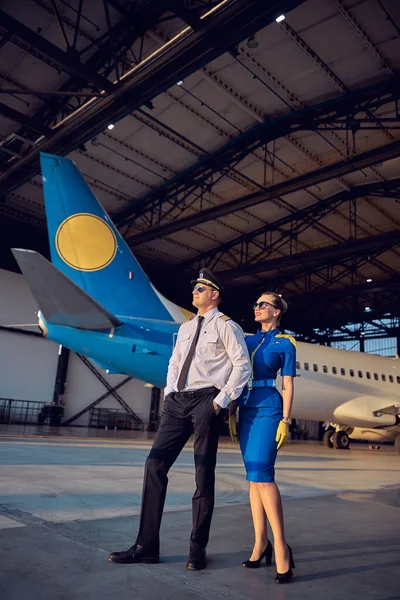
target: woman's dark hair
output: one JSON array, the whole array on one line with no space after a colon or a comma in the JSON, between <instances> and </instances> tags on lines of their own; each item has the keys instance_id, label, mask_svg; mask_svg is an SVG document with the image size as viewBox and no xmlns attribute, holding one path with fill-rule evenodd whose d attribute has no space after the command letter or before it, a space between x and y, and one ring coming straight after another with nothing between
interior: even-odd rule
<instances>
[{"instance_id":1,"label":"woman's dark hair","mask_svg":"<svg viewBox=\"0 0 400 600\"><path fill-rule=\"evenodd\" d=\"M280 314L277 320L277 324L279 325L280 323L281 317L288 309L288 305L287 303L278 293L269 291L264 291L260 293L260 296L265 295L267 295L272 296L273 300L272 304L276 307L276 309L280 310Z\"/></svg>"}]
</instances>

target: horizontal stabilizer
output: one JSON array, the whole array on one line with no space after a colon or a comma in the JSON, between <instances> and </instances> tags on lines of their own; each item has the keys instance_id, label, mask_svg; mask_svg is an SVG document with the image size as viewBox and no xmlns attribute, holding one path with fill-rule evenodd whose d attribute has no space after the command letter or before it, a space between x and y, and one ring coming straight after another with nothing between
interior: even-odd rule
<instances>
[{"instance_id":1,"label":"horizontal stabilizer","mask_svg":"<svg viewBox=\"0 0 400 600\"><path fill-rule=\"evenodd\" d=\"M87 330L104 330L123 325L120 320L104 308L37 252L23 249L12 249L13 254L26 280L43 316L45 321L50 324L72 327Z\"/></svg>"}]
</instances>

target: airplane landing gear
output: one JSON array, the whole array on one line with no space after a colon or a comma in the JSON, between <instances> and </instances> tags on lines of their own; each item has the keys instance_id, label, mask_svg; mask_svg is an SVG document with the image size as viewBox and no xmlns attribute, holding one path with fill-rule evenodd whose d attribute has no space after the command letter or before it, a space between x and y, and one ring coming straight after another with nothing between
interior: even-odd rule
<instances>
[{"instance_id":1,"label":"airplane landing gear","mask_svg":"<svg viewBox=\"0 0 400 600\"><path fill-rule=\"evenodd\" d=\"M323 442L325 446L329 448L342 449L349 449L350 445L350 441L349 436L354 430L354 428L348 426L332 423L329 424L330 428L323 434ZM326 422L325 426L329 425Z\"/></svg>"},{"instance_id":2,"label":"airplane landing gear","mask_svg":"<svg viewBox=\"0 0 400 600\"><path fill-rule=\"evenodd\" d=\"M334 430L330 429L325 432L323 436L323 442L325 446L329 448L333 448L333 445L332 438L335 432Z\"/></svg>"},{"instance_id":3,"label":"airplane landing gear","mask_svg":"<svg viewBox=\"0 0 400 600\"><path fill-rule=\"evenodd\" d=\"M350 445L350 442L348 434L344 431L340 430L332 434L331 441L333 445L336 449L348 449Z\"/></svg>"}]
</instances>

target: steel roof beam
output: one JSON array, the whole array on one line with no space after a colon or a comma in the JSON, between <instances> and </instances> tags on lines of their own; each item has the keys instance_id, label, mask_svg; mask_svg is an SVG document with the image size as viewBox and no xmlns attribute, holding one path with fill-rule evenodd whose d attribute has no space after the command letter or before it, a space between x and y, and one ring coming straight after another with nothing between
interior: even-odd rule
<instances>
[{"instance_id":1,"label":"steel roof beam","mask_svg":"<svg viewBox=\"0 0 400 600\"><path fill-rule=\"evenodd\" d=\"M321 291L295 295L289 299L290 304L297 307L310 305L310 303L315 304L323 302L332 302L338 299L346 297L363 295L364 296L383 291L389 291L400 286L400 277L397 278L356 285L352 285L336 289L329 289Z\"/></svg>"},{"instance_id":2,"label":"steel roof beam","mask_svg":"<svg viewBox=\"0 0 400 600\"><path fill-rule=\"evenodd\" d=\"M9 106L4 104L0 102L0 113L8 119L26 127L30 131L40 135L49 136L51 133L51 129L47 127L33 118L23 114Z\"/></svg>"},{"instance_id":3,"label":"steel roof beam","mask_svg":"<svg viewBox=\"0 0 400 600\"><path fill-rule=\"evenodd\" d=\"M12 164L6 173L0 176L0 194L6 194L38 172L40 151L65 155L104 130L111 121L115 123L184 78L219 56L229 48L274 21L278 12L288 13L292 9L304 2L304 0L277 0L267 3L263 0L232 0L202 19L202 29L198 31L188 31L144 63L140 65L105 97L98 99L73 119L59 126L50 140L43 140L22 159ZM19 32L28 35L37 35L27 28L20 30L16 21ZM65 61L65 54L57 48L57 57ZM0 11L0 23L3 16ZM5 13L8 22L10 17ZM38 36L41 41L47 42Z\"/></svg>"},{"instance_id":4,"label":"steel roof beam","mask_svg":"<svg viewBox=\"0 0 400 600\"><path fill-rule=\"evenodd\" d=\"M258 124L199 161L194 165L140 199L133 205L122 210L116 217L118 223L130 222L143 214L156 204L162 203L176 197L181 193L188 195L196 189L205 185L212 185L211 176L218 173L225 175L246 156L261 146L300 130L316 130L320 123L325 123L342 116L351 115L386 104L400 98L400 87L398 79L392 78L360 90L325 101L316 105L291 112Z\"/></svg>"},{"instance_id":5,"label":"steel roof beam","mask_svg":"<svg viewBox=\"0 0 400 600\"><path fill-rule=\"evenodd\" d=\"M349 191L345 190L329 197L318 201L306 207L289 214L275 221L270 222L255 230L244 234L204 252L199 254L194 257L180 263L179 268L185 268L190 267L196 264L204 263L204 267L209 265L203 261L214 258L218 255L218 260L221 260L223 254L243 245L248 245L253 242L256 238L269 232L279 231L282 236L292 236L292 229L286 231L284 227L303 222L309 226L316 222L346 202L355 199L370 195L384 197L400 197L400 177L392 180L375 182L370 184L361 185L353 187Z\"/></svg>"},{"instance_id":6,"label":"steel roof beam","mask_svg":"<svg viewBox=\"0 0 400 600\"><path fill-rule=\"evenodd\" d=\"M299 176L282 183L271 186L264 191L256 192L211 208L207 209L164 225L152 228L145 232L129 237L126 241L132 246L148 242L154 239L158 239L171 234L224 216L277 198L330 180L400 156L400 140L366 152Z\"/></svg>"},{"instance_id":7,"label":"steel roof beam","mask_svg":"<svg viewBox=\"0 0 400 600\"><path fill-rule=\"evenodd\" d=\"M289 269L294 267L301 266L307 268L313 268L320 265L337 263L341 260L363 255L370 250L382 247L389 247L394 246L400 243L400 231L396 230L380 234L359 239L352 239L341 243L302 252L282 257L270 259L253 264L242 265L225 271L218 274L219 278L224 281L230 281L237 278L251 276L270 271Z\"/></svg>"},{"instance_id":8,"label":"steel roof beam","mask_svg":"<svg viewBox=\"0 0 400 600\"><path fill-rule=\"evenodd\" d=\"M68 74L72 73L94 84L102 90L111 91L114 87L112 83L97 73L89 69L76 58L74 53L67 53L15 19L7 13L0 9L0 29L11 34L11 43L14 37L23 42L28 52L33 48L49 60L57 67Z\"/></svg>"}]
</instances>

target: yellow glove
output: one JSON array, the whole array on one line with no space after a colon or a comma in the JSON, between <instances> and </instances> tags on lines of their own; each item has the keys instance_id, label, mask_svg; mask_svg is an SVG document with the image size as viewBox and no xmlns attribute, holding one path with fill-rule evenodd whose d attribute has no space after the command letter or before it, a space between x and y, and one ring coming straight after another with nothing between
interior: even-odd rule
<instances>
[{"instance_id":1,"label":"yellow glove","mask_svg":"<svg viewBox=\"0 0 400 600\"><path fill-rule=\"evenodd\" d=\"M237 425L236 420L236 416L236 414L229 415L228 420L229 429L231 440L236 443L238 443Z\"/></svg>"},{"instance_id":2,"label":"yellow glove","mask_svg":"<svg viewBox=\"0 0 400 600\"><path fill-rule=\"evenodd\" d=\"M280 421L278 426L275 440L277 443L277 450L284 446L289 436L289 429L288 425L284 422Z\"/></svg>"}]
</instances>

